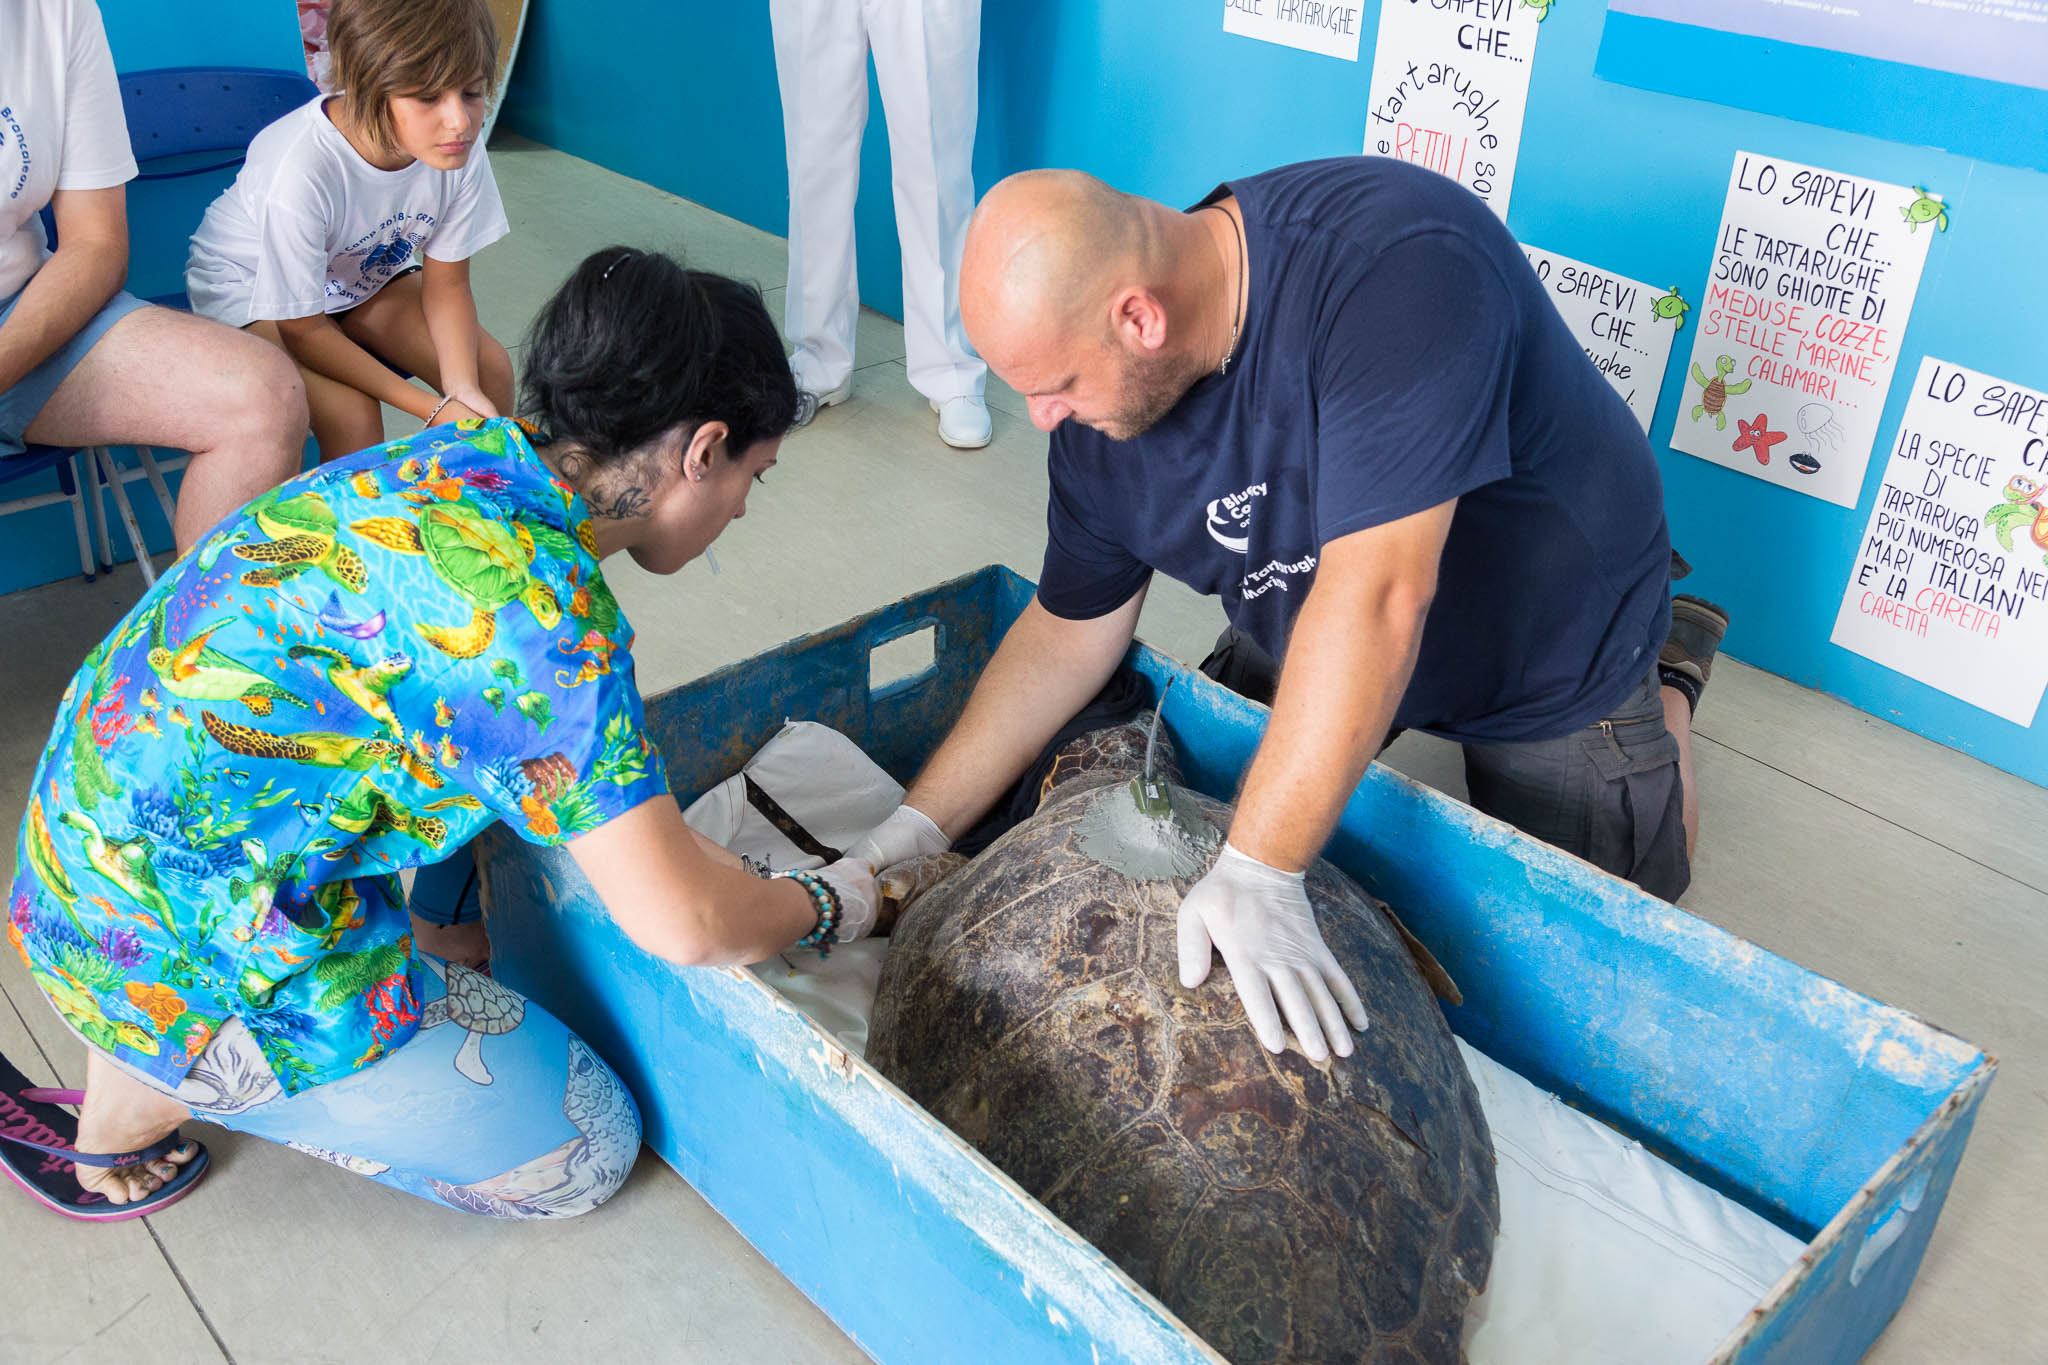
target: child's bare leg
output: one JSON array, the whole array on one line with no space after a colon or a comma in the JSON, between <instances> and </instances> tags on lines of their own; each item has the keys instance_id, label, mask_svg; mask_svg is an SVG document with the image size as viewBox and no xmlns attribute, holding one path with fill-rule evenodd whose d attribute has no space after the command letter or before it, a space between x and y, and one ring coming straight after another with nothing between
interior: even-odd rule
<instances>
[{"instance_id":1,"label":"child's bare leg","mask_svg":"<svg viewBox=\"0 0 2048 1365\"><path fill-rule=\"evenodd\" d=\"M424 380L438 391L445 393L438 357L426 324L421 275L415 273L396 280L339 319L344 332L364 348ZM503 416L513 412L515 386L512 362L505 347L479 325L478 339L478 386Z\"/></svg>"},{"instance_id":2,"label":"child's bare leg","mask_svg":"<svg viewBox=\"0 0 2048 1365\"><path fill-rule=\"evenodd\" d=\"M323 463L384 442L381 404L370 396L300 365L297 369L305 389L310 425ZM258 321L248 324L245 330L284 350L285 346L274 322Z\"/></svg>"},{"instance_id":3,"label":"child's bare leg","mask_svg":"<svg viewBox=\"0 0 2048 1365\"><path fill-rule=\"evenodd\" d=\"M172 1133L192 1113L182 1102L139 1082L115 1066L98 1048L88 1048L87 1080L78 1122L77 1151L88 1153L136 1151ZM146 1165L106 1168L78 1165L75 1173L80 1185L103 1194L113 1204L124 1204L147 1196L174 1177L177 1168L196 1156L196 1146L189 1143Z\"/></svg>"}]
</instances>

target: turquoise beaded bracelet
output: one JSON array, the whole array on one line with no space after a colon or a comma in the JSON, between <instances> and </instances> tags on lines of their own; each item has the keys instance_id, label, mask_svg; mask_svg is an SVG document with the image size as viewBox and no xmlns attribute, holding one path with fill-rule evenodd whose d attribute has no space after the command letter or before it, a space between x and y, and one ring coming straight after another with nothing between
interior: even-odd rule
<instances>
[{"instance_id":1,"label":"turquoise beaded bracelet","mask_svg":"<svg viewBox=\"0 0 2048 1365\"><path fill-rule=\"evenodd\" d=\"M809 894L817 911L817 922L811 931L796 941L794 947L817 947L821 959L828 958L841 918L841 907L836 893L824 879L810 872L792 869L774 875L798 882Z\"/></svg>"}]
</instances>

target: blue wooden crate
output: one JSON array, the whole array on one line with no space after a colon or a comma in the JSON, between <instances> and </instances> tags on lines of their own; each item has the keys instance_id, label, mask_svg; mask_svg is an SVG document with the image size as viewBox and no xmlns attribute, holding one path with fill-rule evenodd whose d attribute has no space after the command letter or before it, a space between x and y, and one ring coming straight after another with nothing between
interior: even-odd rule
<instances>
[{"instance_id":1,"label":"blue wooden crate","mask_svg":"<svg viewBox=\"0 0 2048 1365\"><path fill-rule=\"evenodd\" d=\"M1858 1360L1897 1311L1915 1275L1996 1063L1965 1041L1786 961L1377 765L1350 800L1329 856L1390 903L1447 965L1466 997L1449 1020L1470 1043L1811 1242L1808 1250L1712 1359L1814 1365ZM674 967L640 952L612 922L567 854L529 846L497 828L481 845L497 974L559 1014L618 1068L642 1105L648 1143L877 1361L1212 1362L1221 1358L1096 1250L749 972ZM1031 598L1029 582L993 566L649 699L648 721L684 803L730 775L789 718L816 720L846 733L906 784L956 716L1001 635ZM1259 739L1266 711L1142 645L1133 662L1157 686L1175 680L1164 714L1192 786L1227 799ZM928 664L885 682L872 665L905 649L905 636L930 640Z\"/></svg>"}]
</instances>

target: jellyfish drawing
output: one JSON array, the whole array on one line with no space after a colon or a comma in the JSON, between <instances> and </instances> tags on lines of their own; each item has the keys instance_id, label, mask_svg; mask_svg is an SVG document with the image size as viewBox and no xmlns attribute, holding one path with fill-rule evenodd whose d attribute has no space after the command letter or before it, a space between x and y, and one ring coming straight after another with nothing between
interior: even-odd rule
<instances>
[{"instance_id":1,"label":"jellyfish drawing","mask_svg":"<svg viewBox=\"0 0 2048 1365\"><path fill-rule=\"evenodd\" d=\"M1814 402L1801 406L1795 414L1795 422L1808 448L1792 455L1788 463L1801 474L1813 474L1823 467L1817 453L1823 444L1831 456L1838 448L1844 433L1828 404Z\"/></svg>"}]
</instances>

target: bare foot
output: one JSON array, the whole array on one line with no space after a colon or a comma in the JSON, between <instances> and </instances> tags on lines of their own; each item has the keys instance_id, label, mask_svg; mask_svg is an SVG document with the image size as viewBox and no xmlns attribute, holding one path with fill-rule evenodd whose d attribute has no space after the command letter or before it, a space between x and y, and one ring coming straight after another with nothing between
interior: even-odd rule
<instances>
[{"instance_id":1,"label":"bare foot","mask_svg":"<svg viewBox=\"0 0 2048 1365\"><path fill-rule=\"evenodd\" d=\"M130 1077L96 1048L89 1048L85 1099L79 1113L77 1150L84 1153L109 1153L139 1150L172 1133L192 1112L181 1102ZM103 1195L111 1204L124 1204L150 1195L174 1177L177 1168L193 1159L199 1148L190 1142L149 1163L112 1168L77 1165L75 1174L80 1185Z\"/></svg>"},{"instance_id":2,"label":"bare foot","mask_svg":"<svg viewBox=\"0 0 2048 1365\"><path fill-rule=\"evenodd\" d=\"M483 920L473 920L450 926L434 924L413 913L411 920L415 945L419 950L449 962L475 970L485 970L490 958L490 942Z\"/></svg>"}]
</instances>

